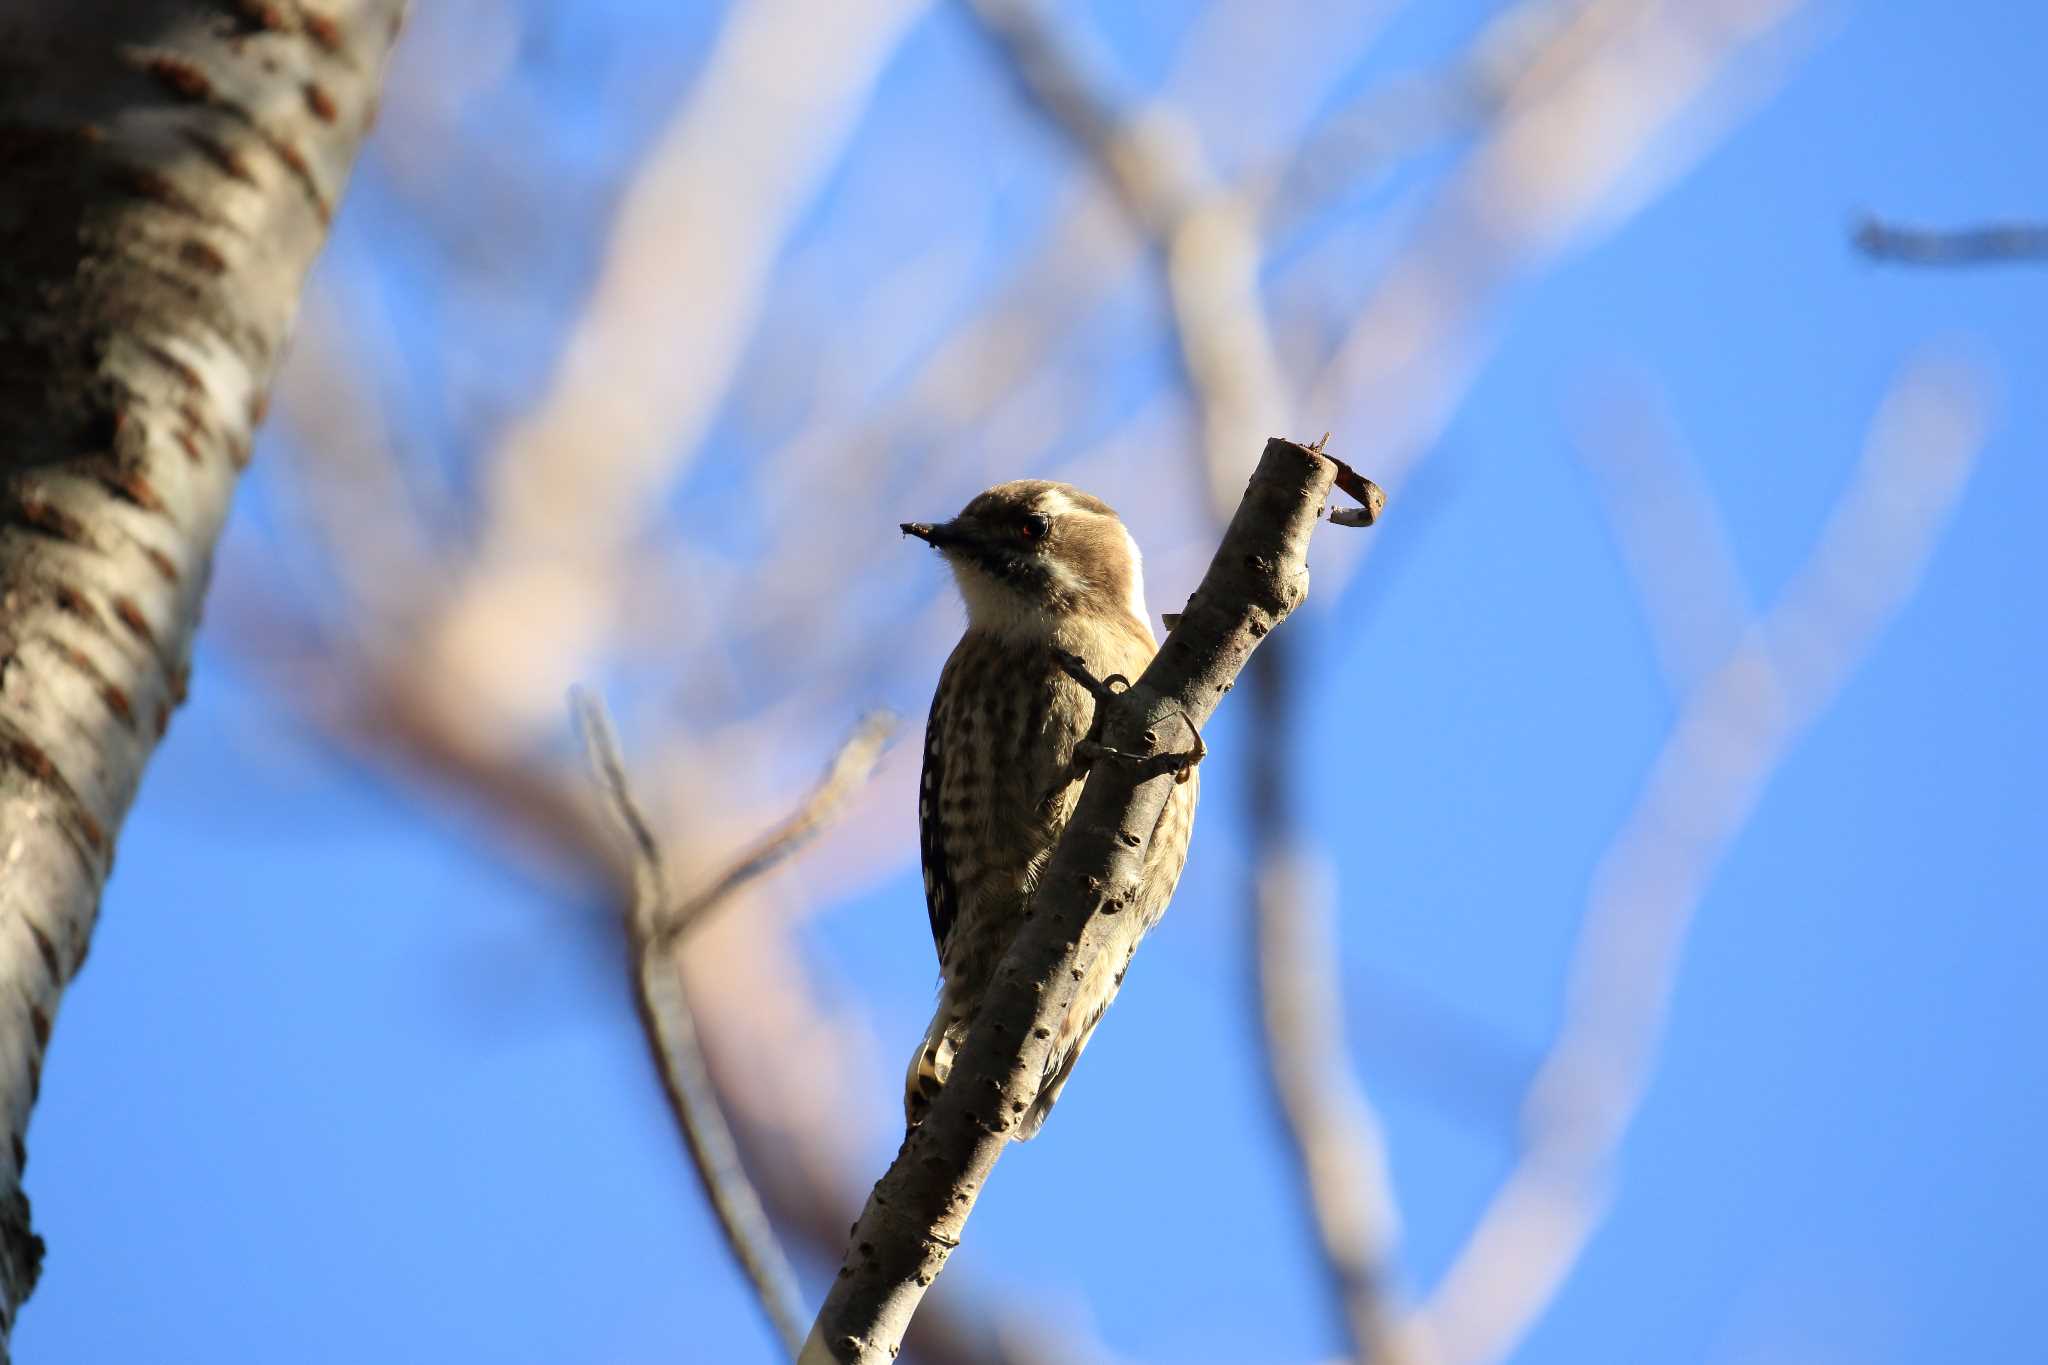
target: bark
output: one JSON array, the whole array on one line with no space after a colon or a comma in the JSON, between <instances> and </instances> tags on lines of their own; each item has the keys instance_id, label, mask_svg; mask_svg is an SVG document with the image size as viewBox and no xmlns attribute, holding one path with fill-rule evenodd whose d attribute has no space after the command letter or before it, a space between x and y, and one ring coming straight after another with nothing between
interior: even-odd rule
<instances>
[{"instance_id":1,"label":"bark","mask_svg":"<svg viewBox=\"0 0 2048 1365\"><path fill-rule=\"evenodd\" d=\"M1339 471L1336 463L1297 443L1271 440L1208 572L1152 664L1128 691L1107 702L1101 743L1125 757L1097 758L1076 810L1041 880L1028 922L1005 957L947 1084L924 1122L910 1132L855 1223L845 1259L806 1344L799 1365L880 1365L894 1358L920 1300L958 1244L977 1196L1037 1090L1053 1035L1088 965L1104 952L1128 961L1138 926L1124 910L1137 892L1151 833L1174 779L1162 763L1131 760L1199 751L1197 734L1261 639L1307 595L1306 543Z\"/></svg>"},{"instance_id":2,"label":"bark","mask_svg":"<svg viewBox=\"0 0 2048 1365\"><path fill-rule=\"evenodd\" d=\"M59 996L84 959L118 831L148 758L186 691L190 648L216 539L310 266L373 112L382 70L404 0L215 0L0 0L0 1112L9 1140L0 1152L0 1360L43 1253L21 1188L26 1129Z\"/></svg>"}]
</instances>

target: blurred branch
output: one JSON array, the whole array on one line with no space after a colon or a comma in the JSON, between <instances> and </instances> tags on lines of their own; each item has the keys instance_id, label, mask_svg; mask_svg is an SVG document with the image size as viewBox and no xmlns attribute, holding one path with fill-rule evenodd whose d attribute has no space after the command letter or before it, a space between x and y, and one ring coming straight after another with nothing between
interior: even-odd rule
<instances>
[{"instance_id":1,"label":"blurred branch","mask_svg":"<svg viewBox=\"0 0 2048 1365\"><path fill-rule=\"evenodd\" d=\"M801 1236L819 1255L836 1255L858 1201L855 1167L876 1087L864 1085L868 1053L858 1018L825 1012L783 925L770 915L698 915L690 1001L715 1030L743 1037L705 1039L711 1083L746 1139L761 1197L783 1227ZM354 667L336 643L292 645L301 623L244 592L231 603L230 638L247 665L318 734L353 758L376 760L395 783L481 810L490 818L490 852L534 874L536 849L565 865L575 879L620 890L611 820L602 818L568 775L502 747L478 747L468 733L440 725L439 712L412 704L390 671ZM1015 1292L990 1300L966 1296L964 1280L934 1297L918 1317L905 1356L937 1365L1076 1365L1108 1358L1075 1321ZM744 1053L744 1085L718 1085L720 1054ZM858 730L822 784L828 790L862 739ZM745 896L759 888L759 877L733 884L728 896ZM1034 1331L1020 1336L1002 1325L1012 1318L1030 1323Z\"/></svg>"},{"instance_id":2,"label":"blurred branch","mask_svg":"<svg viewBox=\"0 0 2048 1365\"><path fill-rule=\"evenodd\" d=\"M1340 194L1356 192L1403 162L1442 143L1483 132L1511 103L1564 77L1615 20L1615 7L1604 0L1522 0L1487 22L1478 35L1438 69L1373 85L1319 124L1247 188L1272 234L1285 234L1327 209Z\"/></svg>"},{"instance_id":3,"label":"blurred branch","mask_svg":"<svg viewBox=\"0 0 2048 1365\"><path fill-rule=\"evenodd\" d=\"M1481 1365L1506 1359L1554 1298L1605 1211L1617 1152L1650 1084L1690 924L1716 868L1750 815L1771 774L1808 723L1825 708L1914 589L1980 450L1986 401L1980 376L1952 365L1922 362L1903 375L1877 414L1857 472L1812 552L1765 618L1742 637L1684 705L1632 811L1599 863L1570 973L1563 1027L1526 1097L1519 1159L1418 1319L1441 1344L1447 1365Z\"/></svg>"},{"instance_id":4,"label":"blurred branch","mask_svg":"<svg viewBox=\"0 0 2048 1365\"><path fill-rule=\"evenodd\" d=\"M908 1135L853 1227L846 1255L801 1356L802 1365L881 1365L892 1358L926 1290L941 1273L1021 1114L1038 1091L1053 1036L1090 962L1128 960L1141 927L1132 915L1117 913L1141 876L1147 849L1173 781L1166 774L1145 778L1146 764L1096 764L1040 881L1031 912L1002 961L972 1030L929 1114ZM1102 706L1104 748L1136 754L1195 753L1202 726L1257 646L1306 594L1306 546L1334 480L1335 466L1301 445L1273 438L1184 618L1137 682Z\"/></svg>"},{"instance_id":5,"label":"blurred branch","mask_svg":"<svg viewBox=\"0 0 2048 1365\"><path fill-rule=\"evenodd\" d=\"M379 306L376 291L339 289L328 272L315 272L309 279L289 364L282 367L271 400L271 422L289 434L293 473L304 488L287 487L293 508L341 593L337 617L399 624L418 606L418 584L440 580L447 567L400 448L401 432L389 396L386 357L400 354L389 316Z\"/></svg>"},{"instance_id":6,"label":"blurred branch","mask_svg":"<svg viewBox=\"0 0 2048 1365\"><path fill-rule=\"evenodd\" d=\"M1578 421L1578 452L1606 506L1607 520L1634 584L1666 683L1675 697L1682 697L1727 656L1750 624L1755 610L1746 591L1712 493L1680 439L1658 393L1643 379L1619 380L1589 405Z\"/></svg>"},{"instance_id":7,"label":"blurred branch","mask_svg":"<svg viewBox=\"0 0 2048 1365\"><path fill-rule=\"evenodd\" d=\"M1706 140L1668 137L1681 124L1700 125L1709 93L1728 69L1792 17L1804 0L1707 0L1681 5L1632 0L1589 0L1558 33L1564 48L1532 63L1475 152L1442 189L1388 266L1304 401L1300 417L1311 424L1359 431L1372 447L1365 453L1381 483L1393 493L1428 451L1469 384L1486 349L1488 312L1512 283L1587 238L1601 221L1612 221L1625 186L1634 188L1625 207L1639 207L1683 157L1699 155ZM1361 542L1339 551L1353 564L1372 547ZM1660 140L1669 149L1660 161L1646 155Z\"/></svg>"},{"instance_id":8,"label":"blurred branch","mask_svg":"<svg viewBox=\"0 0 2048 1365\"><path fill-rule=\"evenodd\" d=\"M1856 227L1852 239L1856 248L1871 259L1883 262L1930 266L1960 266L2048 261L2048 224L2034 223L1993 224L1957 230L1933 230L1905 227L1867 215Z\"/></svg>"},{"instance_id":9,"label":"blurred branch","mask_svg":"<svg viewBox=\"0 0 2048 1365\"><path fill-rule=\"evenodd\" d=\"M1200 466L1213 516L1228 510L1242 478L1242 459L1259 431L1279 428L1291 400L1260 294L1261 247L1256 210L1243 194L1223 189L1206 164L1190 123L1162 104L1138 118L1119 121L1112 96L1092 82L1087 62L1036 0L970 0L974 9L1046 116L1064 129L1117 191L1128 218L1164 252L1176 336L1201 417ZM1265 704L1253 749L1270 781L1253 803L1255 855L1263 870L1251 907L1259 966L1255 980L1269 1078L1302 1172L1303 1190L1359 1362L1401 1365L1424 1358L1398 1340L1402 1320L1388 1294L1397 1217L1377 1122L1342 1041L1339 968L1334 954L1305 951L1315 935L1305 918L1314 910L1299 898L1271 893L1265 877L1279 863L1287 834L1277 808L1293 785L1280 769L1290 736L1284 709ZM1358 525L1376 519L1385 496L1340 462L1337 481L1364 506L1343 511ZM1263 695L1282 686L1287 650L1283 644L1247 672Z\"/></svg>"},{"instance_id":10,"label":"blurred branch","mask_svg":"<svg viewBox=\"0 0 2048 1365\"><path fill-rule=\"evenodd\" d=\"M773 869L842 812L849 798L865 786L897 724L897 718L884 710L864 716L855 731L836 753L825 776L797 811L763 837L709 885L664 914L650 929L657 947L673 946L705 917L731 899L739 887Z\"/></svg>"},{"instance_id":11,"label":"blurred branch","mask_svg":"<svg viewBox=\"0 0 2048 1365\"><path fill-rule=\"evenodd\" d=\"M839 486L858 487L873 455L890 451L915 475L930 452L943 451L948 480L972 489L1006 476L1058 443L1062 416L1086 409L1093 372L1066 362L1073 331L1097 314L1155 242L1142 222L1134 233L1115 184L1090 174L1055 204L1036 246L1025 248L991 297L926 347L889 403L826 414L761 462L794 475L763 482L760 500L779 525L791 509L815 506ZM1206 142L1248 150L1293 137L1396 3L1378 0L1327 11L1299 0L1294 5L1220 0L1206 7L1178 51L1157 105L1223 84L1244 89L1247 64L1285 76L1263 84L1206 127ZM778 572L756 586L757 631L773 636L829 588L830 554L769 554ZM1113 482L1131 466L1122 439L1102 442L1065 477ZM833 518L805 521L793 532L808 548L845 542L860 523ZM1078 125L1098 128L1118 102L1100 92L1116 83L1098 75L1096 91L1078 96L1098 112L1079 114ZM1189 119L1173 115L1160 121L1164 140L1196 146ZM849 650L872 649L872 633L828 622ZM1230 448L1238 459L1267 429L1249 421L1246 440ZM1222 490L1234 497L1242 470ZM1102 63L1075 58L1093 72Z\"/></svg>"},{"instance_id":12,"label":"blurred branch","mask_svg":"<svg viewBox=\"0 0 2048 1365\"><path fill-rule=\"evenodd\" d=\"M485 720L535 734L551 723L562 690L581 675L612 631L624 550L699 447L754 329L773 266L788 234L843 148L885 61L926 0L851 0L823 7L800 0L744 0L732 11L690 96L641 165L625 194L598 277L561 350L557 371L539 405L511 430L488 462L475 560L454 586L422 644ZM520 670L503 667L507 639L547 639Z\"/></svg>"},{"instance_id":13,"label":"blurred branch","mask_svg":"<svg viewBox=\"0 0 2048 1365\"><path fill-rule=\"evenodd\" d=\"M1256 448L1262 433L1284 427L1288 392L1259 296L1260 247L1255 212L1242 195L1221 185L1203 157L1197 132L1185 115L1163 103L1124 118L1106 84L1041 0L967 0L1037 106L1088 156L1113 189L1131 222L1163 252L1178 345L1203 422L1202 460L1212 513L1220 517L1233 505L1243 482L1245 452Z\"/></svg>"},{"instance_id":14,"label":"blurred branch","mask_svg":"<svg viewBox=\"0 0 2048 1365\"><path fill-rule=\"evenodd\" d=\"M634 892L628 922L636 1006L686 1146L729 1247L788 1356L793 1359L802 1346L801 1313L794 1275L748 1177L721 1108L699 1040L688 992L673 955L678 925L663 923L670 896L659 842L633 799L612 729L600 702L580 690L572 698L593 778L632 850ZM719 883L728 894L740 881L730 876ZM700 913L714 902L699 898Z\"/></svg>"},{"instance_id":15,"label":"blurred branch","mask_svg":"<svg viewBox=\"0 0 2048 1365\"><path fill-rule=\"evenodd\" d=\"M1295 640L1289 635L1274 638L1248 668L1247 812L1255 868L1251 924L1267 1077L1301 1177L1304 1199L1342 1310L1357 1365L1417 1365L1434 1359L1430 1344L1403 1313L1395 1260L1399 1223L1383 1133L1344 1044L1340 963L1332 933L1333 903L1326 866L1298 848L1292 797L1299 783L1291 761L1291 720L1299 713L1293 685Z\"/></svg>"},{"instance_id":16,"label":"blurred branch","mask_svg":"<svg viewBox=\"0 0 2048 1365\"><path fill-rule=\"evenodd\" d=\"M1253 923L1268 1073L1275 1088L1326 1264L1333 1275L1357 1361L1386 1365L1426 1358L1424 1349L1402 1344L1396 1258L1399 1228L1383 1131L1357 1082L1344 1046L1342 1011L1333 991L1339 975L1330 965L1337 954L1330 923L1335 905L1326 879L1305 855L1267 850L1257 871Z\"/></svg>"}]
</instances>

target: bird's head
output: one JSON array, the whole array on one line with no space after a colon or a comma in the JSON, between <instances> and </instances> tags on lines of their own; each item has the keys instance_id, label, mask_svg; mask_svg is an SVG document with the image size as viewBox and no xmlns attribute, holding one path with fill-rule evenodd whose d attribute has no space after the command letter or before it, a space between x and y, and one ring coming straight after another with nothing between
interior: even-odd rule
<instances>
[{"instance_id":1,"label":"bird's head","mask_svg":"<svg viewBox=\"0 0 2048 1365\"><path fill-rule=\"evenodd\" d=\"M1112 508L1100 500L1067 484L1040 480L1018 480L996 485L973 498L956 518L942 523L903 523L902 531L925 541L943 554L954 572L973 626L1010 636L1050 636L1067 624L1090 617L1133 620L1149 639L1140 550Z\"/></svg>"}]
</instances>

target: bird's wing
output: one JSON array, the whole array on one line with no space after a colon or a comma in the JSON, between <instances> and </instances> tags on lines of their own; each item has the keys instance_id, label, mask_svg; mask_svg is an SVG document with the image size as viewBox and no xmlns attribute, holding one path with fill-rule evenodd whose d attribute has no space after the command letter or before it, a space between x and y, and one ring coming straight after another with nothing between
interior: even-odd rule
<instances>
[{"instance_id":1,"label":"bird's wing","mask_svg":"<svg viewBox=\"0 0 2048 1365\"><path fill-rule=\"evenodd\" d=\"M941 706L945 691L943 675L940 687L936 690L926 729L919 789L919 820L921 859L928 914L936 947L943 961L946 942L956 917L957 893L946 858L939 813L940 788L945 763L939 749L942 726ZM947 672L954 667L949 660Z\"/></svg>"}]
</instances>

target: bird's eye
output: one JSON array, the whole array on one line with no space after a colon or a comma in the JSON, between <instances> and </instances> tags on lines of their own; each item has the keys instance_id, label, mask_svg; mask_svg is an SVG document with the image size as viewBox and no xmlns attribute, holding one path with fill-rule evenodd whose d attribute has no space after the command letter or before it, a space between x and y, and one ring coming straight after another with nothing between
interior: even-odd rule
<instances>
[{"instance_id":1,"label":"bird's eye","mask_svg":"<svg viewBox=\"0 0 2048 1365\"><path fill-rule=\"evenodd\" d=\"M1020 532L1025 541L1034 542L1043 540L1050 530L1050 519L1042 514L1034 513L1026 516L1021 524Z\"/></svg>"}]
</instances>

